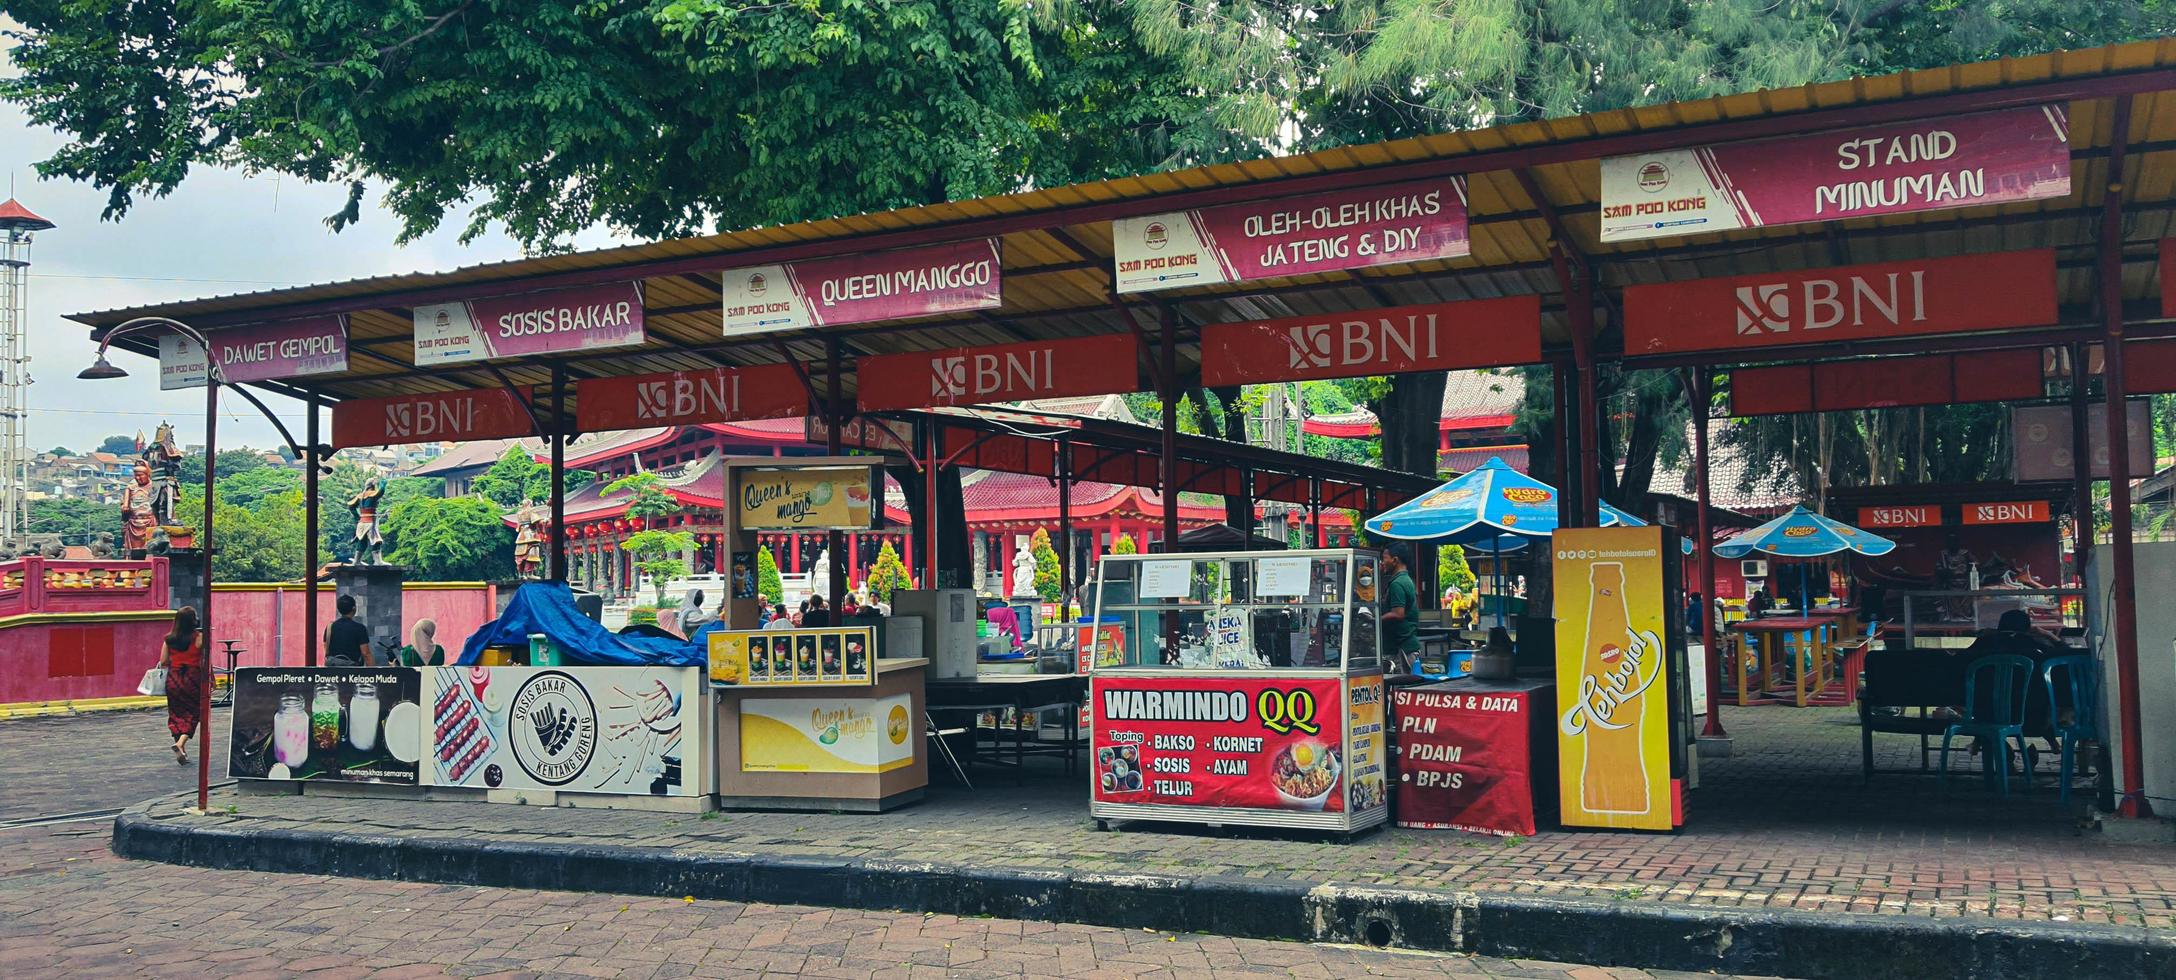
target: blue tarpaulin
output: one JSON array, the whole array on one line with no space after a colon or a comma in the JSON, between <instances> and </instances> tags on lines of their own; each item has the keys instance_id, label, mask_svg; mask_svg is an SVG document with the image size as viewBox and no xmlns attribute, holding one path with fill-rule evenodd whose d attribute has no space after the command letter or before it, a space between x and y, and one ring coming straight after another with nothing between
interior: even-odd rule
<instances>
[{"instance_id":1,"label":"blue tarpaulin","mask_svg":"<svg viewBox=\"0 0 2176 980\"><path fill-rule=\"evenodd\" d=\"M716 628L707 625L691 640L616 635L578 610L568 585L555 582L532 582L520 586L498 619L485 625L468 639L456 664L477 665L486 646L526 646L530 634L545 634L561 648L566 663L577 665L632 666L701 666L707 663L707 634Z\"/></svg>"}]
</instances>

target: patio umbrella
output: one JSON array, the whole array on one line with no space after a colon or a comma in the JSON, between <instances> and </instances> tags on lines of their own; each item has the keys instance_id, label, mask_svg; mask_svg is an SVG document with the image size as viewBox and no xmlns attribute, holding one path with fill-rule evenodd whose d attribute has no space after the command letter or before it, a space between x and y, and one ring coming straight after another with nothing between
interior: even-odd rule
<instances>
[{"instance_id":1,"label":"patio umbrella","mask_svg":"<svg viewBox=\"0 0 2176 980\"><path fill-rule=\"evenodd\" d=\"M1821 557L1848 551L1867 556L1879 556L1895 549L1896 542L1825 517L1799 505L1783 515L1714 546L1714 552L1723 558L1738 559L1756 550L1784 557ZM1808 597L1802 587L1800 608L1806 610Z\"/></svg>"}]
</instances>

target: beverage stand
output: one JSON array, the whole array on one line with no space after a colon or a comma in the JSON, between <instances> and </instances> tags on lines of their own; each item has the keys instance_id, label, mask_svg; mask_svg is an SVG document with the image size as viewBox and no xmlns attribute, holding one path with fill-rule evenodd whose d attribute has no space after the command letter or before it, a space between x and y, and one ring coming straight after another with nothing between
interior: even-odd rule
<instances>
[{"instance_id":1,"label":"beverage stand","mask_svg":"<svg viewBox=\"0 0 2176 980\"><path fill-rule=\"evenodd\" d=\"M1356 832L1387 819L1383 672L1378 653L1379 554L1371 550L1312 550L1104 556L1098 565L1090 690L1092 726L1091 813L1099 830L1123 819Z\"/></svg>"}]
</instances>

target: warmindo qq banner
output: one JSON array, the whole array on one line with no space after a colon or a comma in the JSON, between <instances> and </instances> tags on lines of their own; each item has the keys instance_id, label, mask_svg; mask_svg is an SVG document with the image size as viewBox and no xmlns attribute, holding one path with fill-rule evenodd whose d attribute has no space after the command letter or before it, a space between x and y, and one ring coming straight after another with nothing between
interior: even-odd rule
<instances>
[{"instance_id":1,"label":"warmindo qq banner","mask_svg":"<svg viewBox=\"0 0 2176 980\"><path fill-rule=\"evenodd\" d=\"M1371 187L1116 220L1113 226L1116 289L1125 294L1466 256L1470 250L1464 180L1453 177Z\"/></svg>"},{"instance_id":2,"label":"warmindo qq banner","mask_svg":"<svg viewBox=\"0 0 2176 980\"><path fill-rule=\"evenodd\" d=\"M207 331L206 338L216 351L223 379L230 383L274 380L345 371L347 367L347 324L343 316L329 315L253 324ZM176 332L159 336L160 386L164 391L204 386L208 373L205 347Z\"/></svg>"},{"instance_id":3,"label":"warmindo qq banner","mask_svg":"<svg viewBox=\"0 0 2176 980\"><path fill-rule=\"evenodd\" d=\"M2067 112L2061 103L1943 118L1604 158L1600 164L1602 200L1600 240L1610 242L2064 197L2071 191Z\"/></svg>"},{"instance_id":4,"label":"warmindo qq banner","mask_svg":"<svg viewBox=\"0 0 2176 980\"><path fill-rule=\"evenodd\" d=\"M636 282L620 282L483 298L461 302L417 307L413 309L414 363L419 366L641 345L646 340L643 302Z\"/></svg>"},{"instance_id":5,"label":"warmindo qq banner","mask_svg":"<svg viewBox=\"0 0 2176 980\"><path fill-rule=\"evenodd\" d=\"M1344 736L1347 710L1337 678L1139 678L1095 676L1092 681L1094 799L1107 803L1333 812L1345 812L1348 760ZM1370 749L1372 799L1362 799L1363 809L1380 803L1380 731ZM1380 692L1374 687L1374 717L1379 729Z\"/></svg>"},{"instance_id":6,"label":"warmindo qq banner","mask_svg":"<svg viewBox=\"0 0 2176 980\"><path fill-rule=\"evenodd\" d=\"M730 337L853 323L912 318L943 313L995 308L1001 305L1001 269L999 241L993 238L829 259L738 268L722 273L723 335Z\"/></svg>"}]
</instances>

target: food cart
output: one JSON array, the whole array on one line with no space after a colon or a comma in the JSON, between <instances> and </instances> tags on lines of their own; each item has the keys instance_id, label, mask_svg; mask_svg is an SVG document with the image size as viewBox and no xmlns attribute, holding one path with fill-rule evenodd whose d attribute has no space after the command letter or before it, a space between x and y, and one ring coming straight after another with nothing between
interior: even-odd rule
<instances>
[{"instance_id":1,"label":"food cart","mask_svg":"<svg viewBox=\"0 0 2176 980\"><path fill-rule=\"evenodd\" d=\"M927 785L924 670L929 661L919 656L876 658L875 630L867 626L714 632L709 637L709 675L716 701L716 786L721 804L738 809L880 812L920 800Z\"/></svg>"},{"instance_id":2,"label":"food cart","mask_svg":"<svg viewBox=\"0 0 2176 980\"><path fill-rule=\"evenodd\" d=\"M1315 550L1104 556L1097 569L1095 622L1117 628L1094 630L1090 699L1092 718L1091 812L1100 830L1119 820L1152 820L1354 832L1387 820L1383 677L1378 652L1377 596L1380 558L1373 550Z\"/></svg>"}]
</instances>

